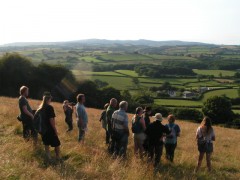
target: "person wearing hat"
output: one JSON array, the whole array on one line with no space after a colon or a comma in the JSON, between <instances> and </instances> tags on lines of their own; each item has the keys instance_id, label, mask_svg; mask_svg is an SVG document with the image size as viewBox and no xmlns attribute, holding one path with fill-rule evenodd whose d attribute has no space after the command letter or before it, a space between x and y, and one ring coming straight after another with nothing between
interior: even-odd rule
<instances>
[{"instance_id":1,"label":"person wearing hat","mask_svg":"<svg viewBox=\"0 0 240 180\"><path fill-rule=\"evenodd\" d=\"M171 132L167 127L162 124L162 122L163 118L161 113L156 113L154 117L156 120L150 124L147 128L145 132L147 134L149 142L149 149L148 154L149 160L153 161L152 160L155 155L155 159L154 166L157 167L160 161L162 153L163 147L163 134L170 134Z\"/></svg>"},{"instance_id":2,"label":"person wearing hat","mask_svg":"<svg viewBox=\"0 0 240 180\"><path fill-rule=\"evenodd\" d=\"M44 133L45 134L41 134L43 143L45 146L45 150L48 160L51 160L50 150L50 146L55 148L56 159L59 160L60 160L60 141L58 137L58 134L55 123L55 114L53 106L50 105L52 98L51 94L47 92L45 93L44 93L42 102L39 107L37 111L43 111L44 113L44 119L46 130Z\"/></svg>"}]
</instances>

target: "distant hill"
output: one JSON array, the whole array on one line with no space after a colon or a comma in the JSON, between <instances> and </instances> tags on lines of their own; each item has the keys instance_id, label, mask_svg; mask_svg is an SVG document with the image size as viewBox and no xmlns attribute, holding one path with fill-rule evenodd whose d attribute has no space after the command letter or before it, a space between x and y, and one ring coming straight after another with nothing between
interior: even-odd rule
<instances>
[{"instance_id":1,"label":"distant hill","mask_svg":"<svg viewBox=\"0 0 240 180\"><path fill-rule=\"evenodd\" d=\"M115 40L97 39L88 39L84 40L69 41L63 42L21 42L5 44L6 45L0 46L1 47L11 47L15 46L19 47L24 46L47 46L51 45L56 46L74 46L78 45L97 46L102 46L100 45L108 46L117 45L136 46L149 46L153 47L166 46L187 46L200 45L205 46L203 45L209 46L207 45L212 45L214 44L210 44L198 42L191 42L174 40L168 41L155 41L142 39L138 40Z\"/></svg>"}]
</instances>

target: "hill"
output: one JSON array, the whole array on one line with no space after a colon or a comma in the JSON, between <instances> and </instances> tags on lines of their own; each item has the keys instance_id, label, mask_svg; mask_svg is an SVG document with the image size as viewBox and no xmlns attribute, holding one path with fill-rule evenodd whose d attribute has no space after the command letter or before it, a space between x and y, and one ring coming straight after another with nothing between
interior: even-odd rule
<instances>
[{"instance_id":1,"label":"hill","mask_svg":"<svg viewBox=\"0 0 240 180\"><path fill-rule=\"evenodd\" d=\"M52 45L58 45L62 46L67 45L65 46L73 45L75 46L80 45L98 45L102 46L103 45L107 45L111 46L115 44L120 45L126 45L145 46L153 46L157 47L162 46L177 46L196 45L211 45L209 44L197 42L191 42L174 40L166 41L155 41L142 39L138 40L116 40L96 39L87 39L85 40L80 40L61 42L21 42L11 43L3 45L3 47L10 46L36 46L47 45L45 46Z\"/></svg>"},{"instance_id":2,"label":"hill","mask_svg":"<svg viewBox=\"0 0 240 180\"><path fill-rule=\"evenodd\" d=\"M137 159L133 156L133 140L130 135L128 150L128 159L122 162L113 159L107 154L104 142L104 132L98 120L101 110L88 108L87 111L89 115L89 130L87 133L85 146L78 145L77 140L77 130L75 125L73 132L69 133L65 133L66 127L62 110L61 104L57 103L53 103L57 117L57 127L62 145L61 149L64 162L60 164L49 164L44 161L44 152L41 142L35 150L30 142L24 142L21 136L21 125L16 119L18 112L17 99L0 97L0 175L1 179L240 179L240 159L239 152L240 146L239 142L240 136L240 131L238 130L215 127L217 142L216 140L213 158L213 172L207 173L205 168L206 164L204 160L203 169L197 174L193 173L198 154L195 139L195 132L198 124L191 123L178 120L177 123L182 127L182 134L180 138L176 152L175 164L168 163L163 156L160 171L154 175L154 171L152 167L144 162ZM35 110L40 102L35 100L30 100L31 105ZM167 123L165 119L163 123Z\"/></svg>"}]
</instances>

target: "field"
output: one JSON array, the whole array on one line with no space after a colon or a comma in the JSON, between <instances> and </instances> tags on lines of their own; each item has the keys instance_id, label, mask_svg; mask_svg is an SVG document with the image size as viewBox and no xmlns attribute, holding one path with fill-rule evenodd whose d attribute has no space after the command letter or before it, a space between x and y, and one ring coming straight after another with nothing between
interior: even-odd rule
<instances>
[{"instance_id":1,"label":"field","mask_svg":"<svg viewBox=\"0 0 240 180\"><path fill-rule=\"evenodd\" d=\"M228 77L235 76L233 75L237 72L235 71L219 70L201 70L195 69L193 70L196 74L205 75L213 75L215 77L220 77L220 73L223 77L226 76L230 76Z\"/></svg>"},{"instance_id":2,"label":"field","mask_svg":"<svg viewBox=\"0 0 240 180\"><path fill-rule=\"evenodd\" d=\"M1 179L131 179L135 180L142 179L218 179L240 179L240 158L236 149L240 148L238 141L240 134L239 130L220 128L222 127L214 127L217 141L214 146L214 152L212 160L213 169L211 173L207 173L206 168L206 161L203 162L203 166L199 173L195 174L194 171L198 154L195 139L195 132L198 124L191 123L178 120L177 122L182 129L182 133L179 139L178 146L176 150L175 163L171 164L165 160L164 155L162 157L162 162L159 171L154 171L152 165L140 160L133 155L133 140L131 135L129 138L128 153L127 160L123 161L111 158L106 151L106 146L104 143L104 132L98 120L101 111L94 109L87 109L89 117L89 130L86 136L86 142L84 146L77 144L77 130L75 125L72 133L65 133L66 127L64 120L64 116L62 110L62 105L57 103L53 103L57 117L56 119L58 132L61 143L61 151L63 162L58 164L56 163L51 164L47 163L45 159L43 146L40 139L38 146L34 148L31 142L26 142L21 138L22 129L21 124L15 119L18 114L17 105L17 99L0 97L0 106L1 110L0 117L0 175ZM31 100L30 103L33 108L37 108L39 101ZM133 116L129 114L129 118ZM166 123L165 119L162 123Z\"/></svg>"}]
</instances>

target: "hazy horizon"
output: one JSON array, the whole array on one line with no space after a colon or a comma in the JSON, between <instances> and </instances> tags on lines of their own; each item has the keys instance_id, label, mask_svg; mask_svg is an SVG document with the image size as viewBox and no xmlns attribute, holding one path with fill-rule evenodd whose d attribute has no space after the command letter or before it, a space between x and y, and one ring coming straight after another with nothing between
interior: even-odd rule
<instances>
[{"instance_id":1,"label":"hazy horizon","mask_svg":"<svg viewBox=\"0 0 240 180\"><path fill-rule=\"evenodd\" d=\"M9 0L0 3L0 20L1 24L0 33L0 45L21 42L61 42L91 39L124 40L136 40L143 39L157 41L170 41L174 40L215 44L236 45L240 45L240 24L238 18L240 15L240 1L236 0L204 0L200 1L196 0L151 0L147 1L143 0L104 0L100 1L94 0L83 1L73 0L62 0L58 1L54 0L49 1L45 0L39 1L24 0L20 1L14 0Z\"/></svg>"}]
</instances>

